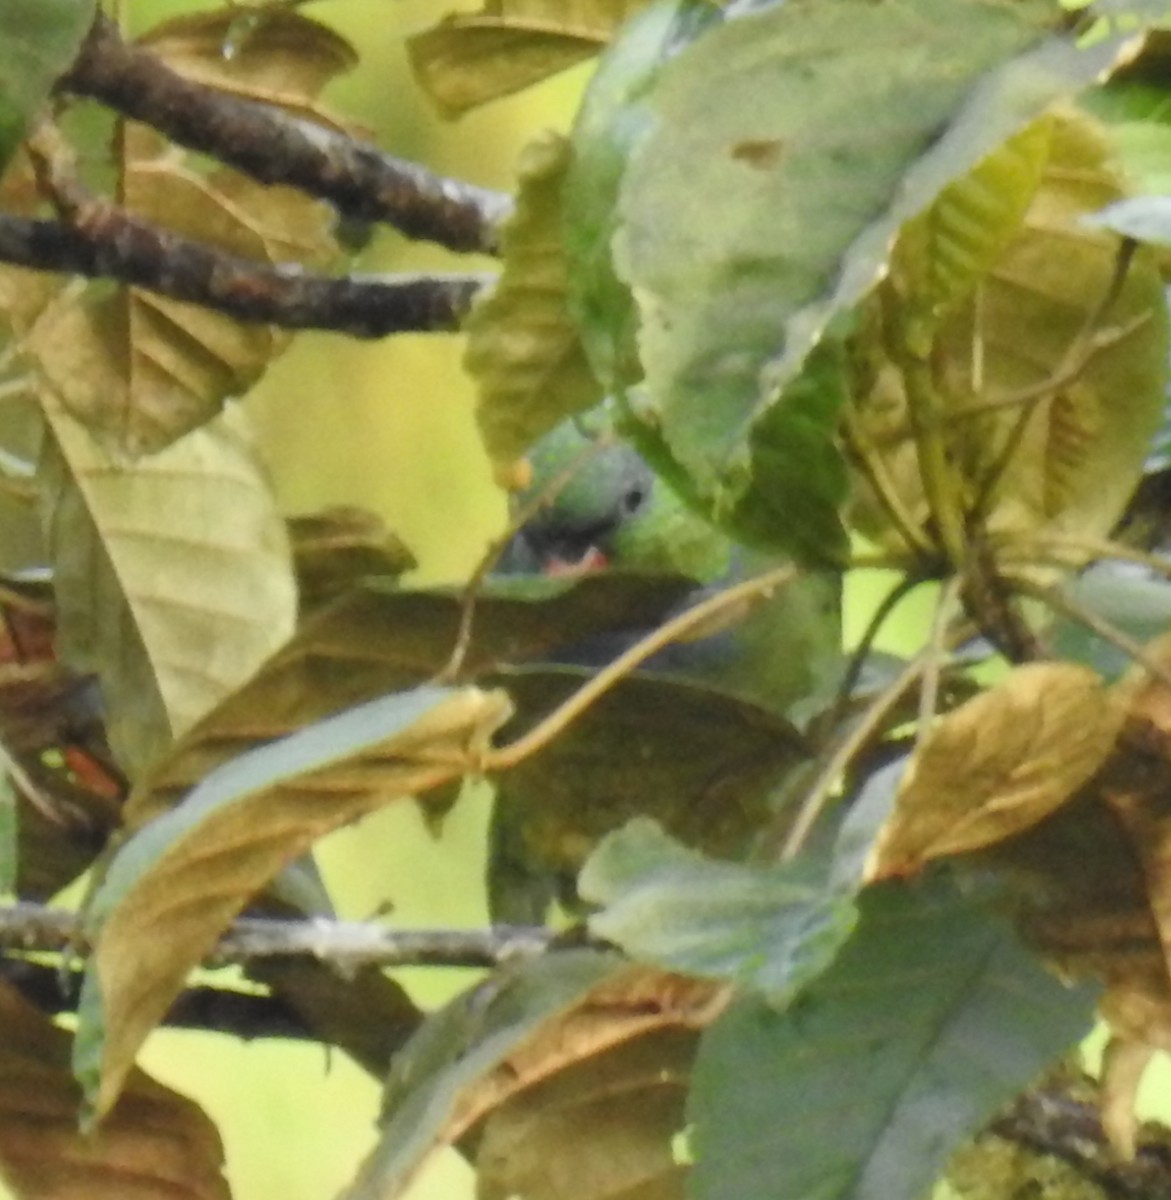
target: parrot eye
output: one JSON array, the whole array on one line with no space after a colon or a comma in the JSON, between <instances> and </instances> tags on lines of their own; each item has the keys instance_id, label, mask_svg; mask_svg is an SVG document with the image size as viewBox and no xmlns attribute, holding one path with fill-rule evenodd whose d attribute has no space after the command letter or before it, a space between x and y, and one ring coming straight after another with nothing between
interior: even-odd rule
<instances>
[{"instance_id":1,"label":"parrot eye","mask_svg":"<svg viewBox=\"0 0 1171 1200\"><path fill-rule=\"evenodd\" d=\"M624 511L628 514L633 514L641 507L646 498L646 494L645 489L640 486L636 486L627 491L623 497L622 503Z\"/></svg>"}]
</instances>

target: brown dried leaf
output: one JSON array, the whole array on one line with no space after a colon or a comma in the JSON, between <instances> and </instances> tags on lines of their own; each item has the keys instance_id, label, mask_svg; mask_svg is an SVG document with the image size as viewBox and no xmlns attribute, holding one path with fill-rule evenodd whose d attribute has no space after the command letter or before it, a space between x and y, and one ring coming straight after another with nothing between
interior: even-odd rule
<instances>
[{"instance_id":1,"label":"brown dried leaf","mask_svg":"<svg viewBox=\"0 0 1171 1200\"><path fill-rule=\"evenodd\" d=\"M880 833L866 872L870 880L913 873L931 859L979 850L1010 838L1033 826L1063 805L1096 773L1112 750L1123 720L1123 711L1095 671L1069 663L1036 663L1015 668L1005 680L946 715L925 737L900 787L894 812Z\"/></svg>"},{"instance_id":2,"label":"brown dried leaf","mask_svg":"<svg viewBox=\"0 0 1171 1200\"><path fill-rule=\"evenodd\" d=\"M223 1149L214 1125L195 1104L134 1070L123 1095L95 1136L84 1135L77 1129L81 1095L69 1065L71 1039L5 984L0 989L0 1172L19 1200L124 1200L139 1196L157 1200L227 1200L230 1191L222 1173Z\"/></svg>"}]
</instances>

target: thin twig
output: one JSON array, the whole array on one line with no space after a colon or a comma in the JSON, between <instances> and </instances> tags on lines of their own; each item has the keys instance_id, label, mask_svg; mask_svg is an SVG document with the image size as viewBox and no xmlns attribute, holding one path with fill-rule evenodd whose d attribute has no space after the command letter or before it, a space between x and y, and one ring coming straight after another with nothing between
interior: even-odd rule
<instances>
[{"instance_id":1,"label":"thin twig","mask_svg":"<svg viewBox=\"0 0 1171 1200\"><path fill-rule=\"evenodd\" d=\"M418 165L385 154L373 145L362 143L262 103L244 100L178 75L147 50L125 43L113 21L99 15L74 65L58 86L63 90L96 99L119 112L154 127L176 143L205 153L267 184L284 184L329 201L342 213L359 220L385 222L409 237L434 241L456 251L496 252L499 225L512 206L506 195L440 176Z\"/></svg>"},{"instance_id":2,"label":"thin twig","mask_svg":"<svg viewBox=\"0 0 1171 1200\"><path fill-rule=\"evenodd\" d=\"M764 599L793 579L799 571L791 564L785 564L709 596L677 616L665 622L602 669L535 727L508 745L487 752L479 764L481 771L492 772L507 770L542 748L595 703L602 696L660 650L706 624L716 615L733 610L747 601Z\"/></svg>"},{"instance_id":3,"label":"thin twig","mask_svg":"<svg viewBox=\"0 0 1171 1200\"><path fill-rule=\"evenodd\" d=\"M916 743L916 750L934 721L937 712L939 689L943 666L947 656L946 643L949 615L955 605L962 587L962 579L956 575L941 583L928 641L923 648L928 657L923 676L923 685L920 691Z\"/></svg>"},{"instance_id":4,"label":"thin twig","mask_svg":"<svg viewBox=\"0 0 1171 1200\"><path fill-rule=\"evenodd\" d=\"M328 962L344 972L366 966L393 967L411 966L490 967L518 958L534 957L546 952L559 935L543 926L496 926L485 929L444 929L398 930L373 922L349 922L319 918L292 920L240 917L227 930L206 962L211 966L254 963L267 958L305 957ZM72 952L87 947L81 916L73 912L22 901L0 909L0 947L28 952Z\"/></svg>"}]
</instances>

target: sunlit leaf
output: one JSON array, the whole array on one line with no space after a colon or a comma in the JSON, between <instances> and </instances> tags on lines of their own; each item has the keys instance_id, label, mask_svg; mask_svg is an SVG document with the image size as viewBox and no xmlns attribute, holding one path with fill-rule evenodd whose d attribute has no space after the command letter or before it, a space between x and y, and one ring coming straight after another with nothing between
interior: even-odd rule
<instances>
[{"instance_id":1,"label":"sunlit leaf","mask_svg":"<svg viewBox=\"0 0 1171 1200\"><path fill-rule=\"evenodd\" d=\"M920 1195L935 1180L949 1152L997 1107L1089 1029L1093 1017L1093 996L1066 987L1047 974L1006 928L957 895L943 879L927 887L882 886L862 894L860 924L834 963L783 1013L749 998L732 1007L702 1038L689 1107L694 1159L692 1194L698 1200L741 1200L748 1196L817 1197L821 1200L883 1200Z\"/></svg>"},{"instance_id":2,"label":"sunlit leaf","mask_svg":"<svg viewBox=\"0 0 1171 1200\"><path fill-rule=\"evenodd\" d=\"M42 464L42 486L56 586L59 646L68 663L100 675L109 709L112 744L125 769L134 776L209 709L246 679L293 631L296 600L287 536L241 411L231 411L157 455L132 465L117 460L67 413L49 409L53 439Z\"/></svg>"},{"instance_id":3,"label":"sunlit leaf","mask_svg":"<svg viewBox=\"0 0 1171 1200\"><path fill-rule=\"evenodd\" d=\"M568 144L558 135L547 133L528 145L519 164L520 192L514 216L501 228L502 271L496 284L477 300L463 327L469 336L464 364L479 386L477 418L490 458L505 465L521 456L531 444L568 417L589 409L601 399L601 387L588 366L577 329L567 310L568 267L561 234L561 193L568 157Z\"/></svg>"},{"instance_id":4,"label":"sunlit leaf","mask_svg":"<svg viewBox=\"0 0 1171 1200\"><path fill-rule=\"evenodd\" d=\"M753 866L704 858L668 837L651 821L639 818L608 837L594 851L578 878L582 898L604 907L589 917L590 932L621 947L631 956L669 969L710 978L727 979L758 992L779 1008L827 967L853 928L854 912L852 896L825 884L823 864L802 861L785 867Z\"/></svg>"},{"instance_id":5,"label":"sunlit leaf","mask_svg":"<svg viewBox=\"0 0 1171 1200\"><path fill-rule=\"evenodd\" d=\"M568 951L505 967L428 1020L396 1060L386 1090L384 1128L378 1146L364 1164L355 1185L345 1193L346 1200L392 1200L405 1194L426 1155L438 1145L450 1145L512 1098L610 1050L656 1032L697 1030L709 1023L724 1001L710 984L631 966L616 956L595 951ZM583 1090L594 1088L587 1071Z\"/></svg>"},{"instance_id":6,"label":"sunlit leaf","mask_svg":"<svg viewBox=\"0 0 1171 1200\"><path fill-rule=\"evenodd\" d=\"M640 308L639 348L649 393L633 414L658 437L708 510L750 535L813 558L841 551L841 537L800 540L803 522L784 519L787 501L810 489L809 440L821 445L818 461L834 462L835 422L821 412L826 384L802 379L811 352L835 320L844 319L885 273L892 240L902 224L926 208L945 186L968 171L1054 101L1086 85L1115 60L1117 45L1082 52L1058 39L1042 40L1054 16L1052 5L1031 2L1007 7L950 0L924 0L894 9L848 0L811 7L782 5L746 14L705 34L666 65L647 103L658 123L637 145L622 183L615 259ZM817 488L821 531L832 527L843 489L832 475ZM787 451L784 426L811 429Z\"/></svg>"},{"instance_id":7,"label":"sunlit leaf","mask_svg":"<svg viewBox=\"0 0 1171 1200\"><path fill-rule=\"evenodd\" d=\"M157 1200L229 1200L229 1187L222 1173L224 1151L216 1127L195 1104L136 1070L130 1074L124 1093L94 1137L81 1133L76 1125L81 1092L69 1069L71 1037L6 985L0 988L0 1176L21 1200L66 1200L83 1195L88 1200L123 1200L132 1195Z\"/></svg>"},{"instance_id":8,"label":"sunlit leaf","mask_svg":"<svg viewBox=\"0 0 1171 1200\"><path fill-rule=\"evenodd\" d=\"M453 117L475 107L526 88L599 52L626 18L646 5L650 0L488 0L478 13L453 13L433 27L413 35L406 43L416 78L446 116Z\"/></svg>"},{"instance_id":9,"label":"sunlit leaf","mask_svg":"<svg viewBox=\"0 0 1171 1200\"><path fill-rule=\"evenodd\" d=\"M142 1041L161 1018L191 970L206 955L225 926L266 883L325 834L389 802L464 773L510 710L502 693L427 687L371 701L238 757L206 775L181 804L140 829L113 857L87 910L87 927L94 944L80 1003L75 1068L92 1109L100 1116L114 1101ZM299 787L282 789L280 783L301 776Z\"/></svg>"},{"instance_id":10,"label":"sunlit leaf","mask_svg":"<svg viewBox=\"0 0 1171 1200\"><path fill-rule=\"evenodd\" d=\"M1125 714L1094 671L1073 664L1041 663L1016 667L1005 680L946 715L926 734L901 781L894 811L880 834L867 870L870 879L913 873L931 859L978 850L1011 837L1038 823L1072 797L1108 759Z\"/></svg>"},{"instance_id":11,"label":"sunlit leaf","mask_svg":"<svg viewBox=\"0 0 1171 1200\"><path fill-rule=\"evenodd\" d=\"M56 81L70 67L97 12L97 0L7 0L0 8L0 172L5 168Z\"/></svg>"}]
</instances>

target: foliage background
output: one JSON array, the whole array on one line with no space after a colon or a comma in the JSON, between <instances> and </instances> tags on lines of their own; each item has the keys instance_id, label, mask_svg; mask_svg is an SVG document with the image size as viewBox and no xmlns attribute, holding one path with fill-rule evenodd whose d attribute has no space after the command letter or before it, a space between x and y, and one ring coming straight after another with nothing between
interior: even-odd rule
<instances>
[{"instance_id":1,"label":"foliage background","mask_svg":"<svg viewBox=\"0 0 1171 1200\"><path fill-rule=\"evenodd\" d=\"M416 582L439 583L463 578L504 520L505 499L494 483L471 420L472 389L459 367L463 340L449 335L407 335L365 343L330 334L302 333L254 391L251 404L284 507L292 513L350 501L378 511L419 557ZM150 1073L204 1103L225 1138L229 1175L237 1200L308 1200L336 1194L372 1142L379 1095L377 1084L341 1055L327 1056L321 1047L269 1041L249 1045L213 1035L161 1031L149 1041L142 1064ZM566 129L590 68L585 67L451 123L439 118L410 79L402 38L448 12L479 7L447 0L334 0L305 7L307 14L334 27L360 49L361 66L330 89L325 101L370 130L374 141L392 153L482 185L511 191L515 159L530 134L547 125ZM341 832L320 848L319 857L343 916L363 918L392 905L392 920L405 926L473 925L486 920L480 867L488 803L484 794L464 798L436 842L409 806L393 805L360 827ZM453 268L450 254L385 231L362 259L364 271ZM459 1200L470 1193L471 1171L449 1150L417 1189L418 1200ZM131 32L174 14L217 6L184 0L127 0L122 11ZM433 1004L467 986L466 972L417 970L406 979L418 996ZM468 257L457 265L474 271L488 264Z\"/></svg>"}]
</instances>

